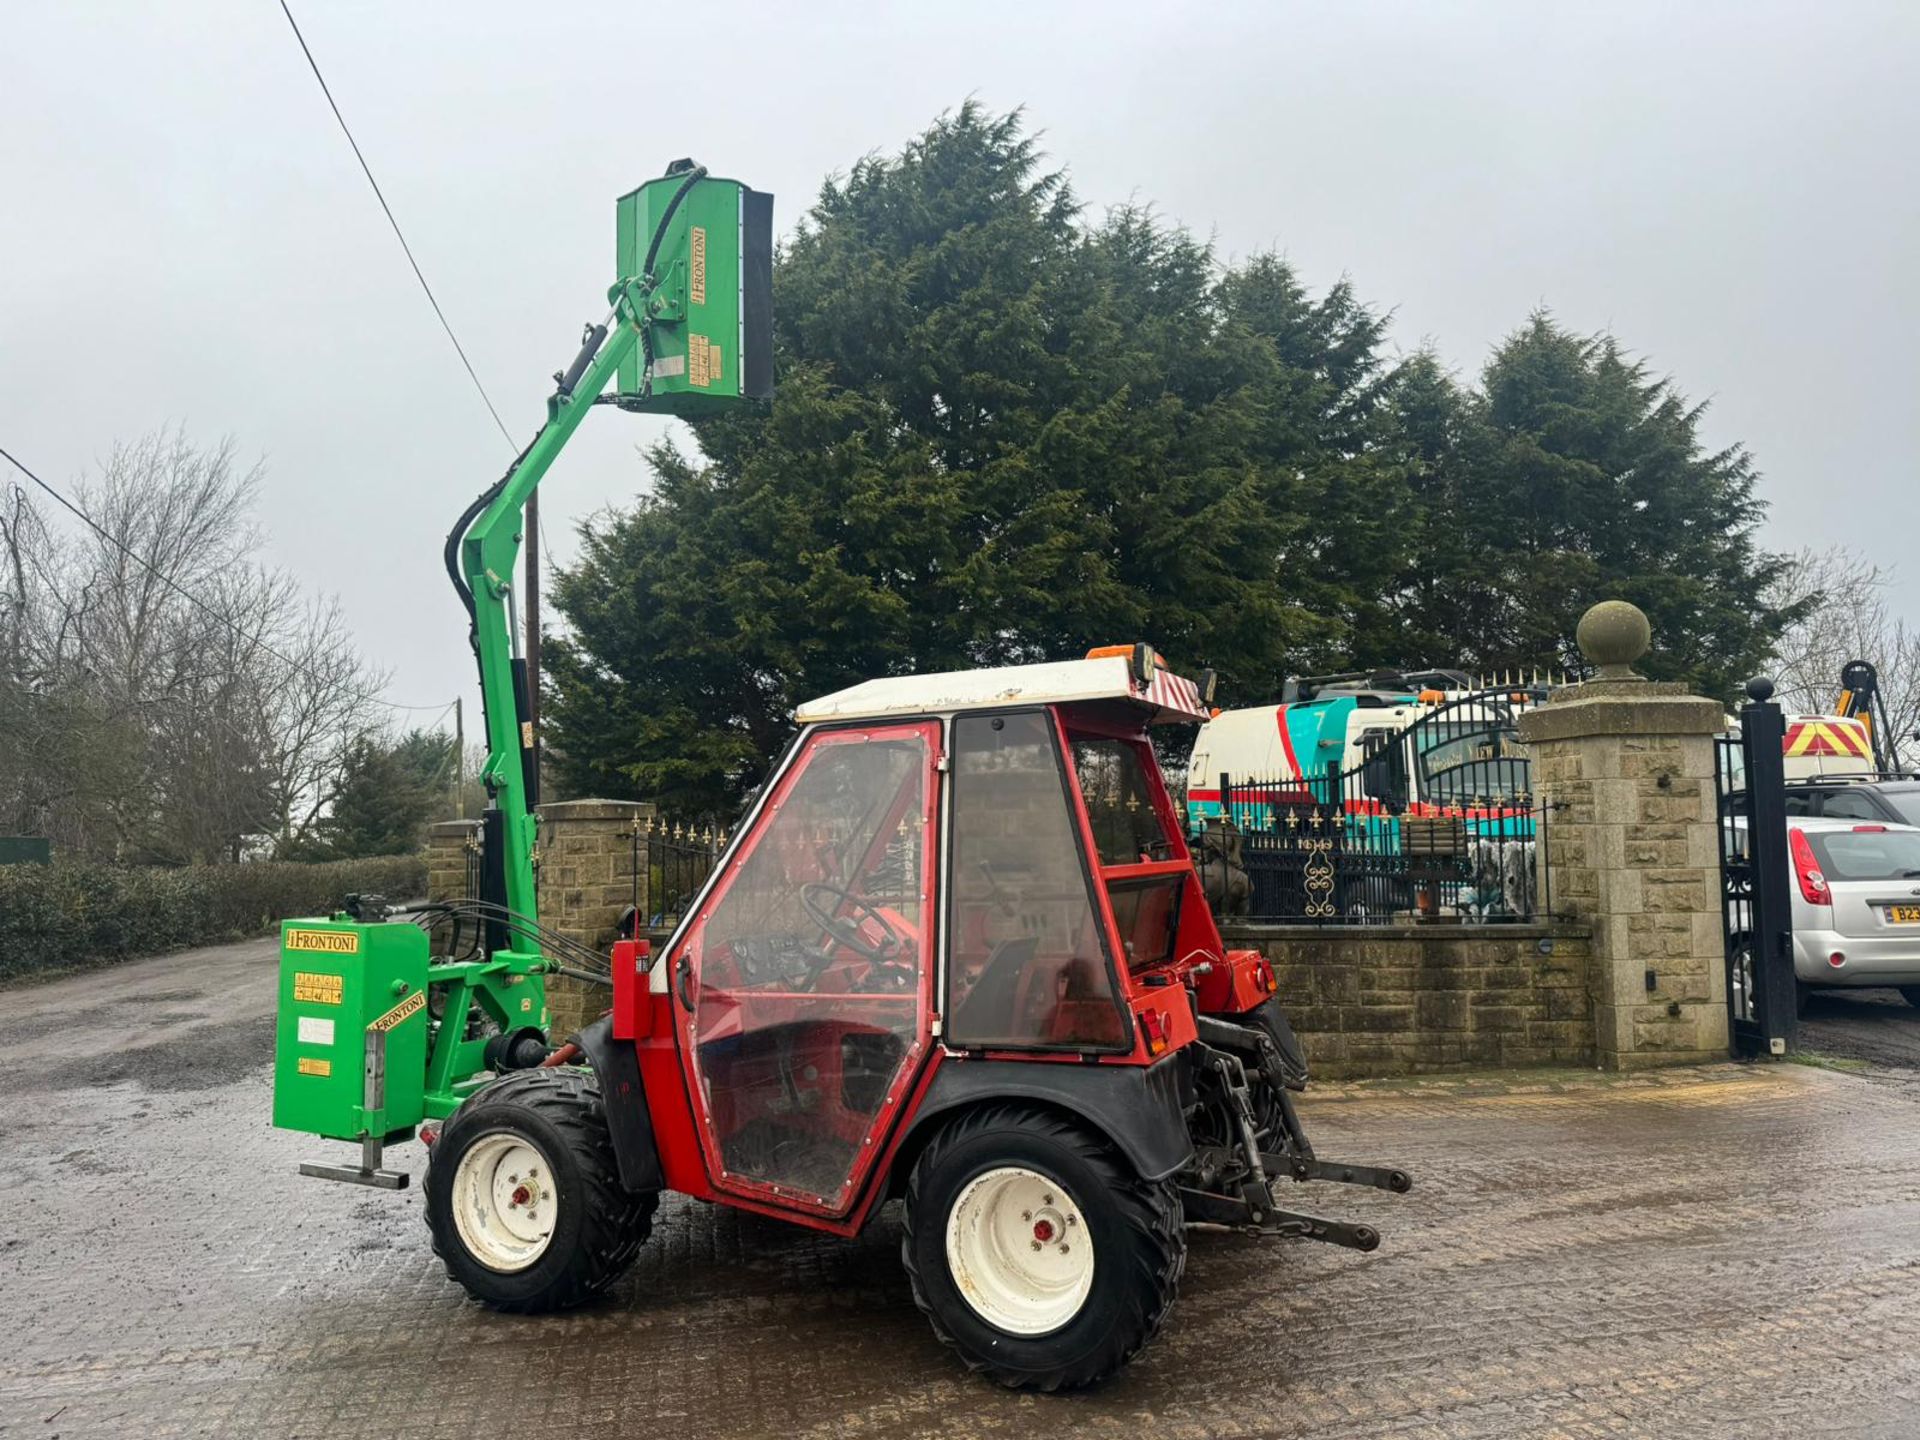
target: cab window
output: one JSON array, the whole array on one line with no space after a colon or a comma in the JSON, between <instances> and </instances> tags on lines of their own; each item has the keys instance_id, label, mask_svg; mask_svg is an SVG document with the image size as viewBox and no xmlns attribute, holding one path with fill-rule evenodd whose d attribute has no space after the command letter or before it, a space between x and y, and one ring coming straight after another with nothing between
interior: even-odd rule
<instances>
[{"instance_id":1,"label":"cab window","mask_svg":"<svg viewBox=\"0 0 1920 1440\"><path fill-rule=\"evenodd\" d=\"M1151 759L1145 740L1069 733L1074 770L1096 845L1100 876L1113 916L1124 965L1136 972L1171 963L1174 958L1182 903L1191 869L1183 859L1177 859L1166 821L1147 777Z\"/></svg>"},{"instance_id":2,"label":"cab window","mask_svg":"<svg viewBox=\"0 0 1920 1440\"><path fill-rule=\"evenodd\" d=\"M1171 858L1171 849L1166 829L1152 801L1140 755L1131 743L1111 738L1075 737L1070 741L1074 764L1101 865L1125 865Z\"/></svg>"},{"instance_id":3,"label":"cab window","mask_svg":"<svg viewBox=\"0 0 1920 1440\"><path fill-rule=\"evenodd\" d=\"M994 715L964 715L953 721L951 770L952 838L949 959L946 1034L950 1045L974 1047L1120 1049L1130 1042L1075 822L1052 719L1041 710Z\"/></svg>"}]
</instances>

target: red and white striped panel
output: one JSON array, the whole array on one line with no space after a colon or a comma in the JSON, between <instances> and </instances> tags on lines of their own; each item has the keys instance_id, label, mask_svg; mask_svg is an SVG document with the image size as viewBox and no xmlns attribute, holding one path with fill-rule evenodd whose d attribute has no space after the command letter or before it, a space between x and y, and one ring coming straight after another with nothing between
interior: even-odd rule
<instances>
[{"instance_id":1,"label":"red and white striped panel","mask_svg":"<svg viewBox=\"0 0 1920 1440\"><path fill-rule=\"evenodd\" d=\"M1211 717L1201 701L1196 683L1163 669L1156 668L1147 689L1144 698L1163 712L1174 714L1204 722Z\"/></svg>"}]
</instances>

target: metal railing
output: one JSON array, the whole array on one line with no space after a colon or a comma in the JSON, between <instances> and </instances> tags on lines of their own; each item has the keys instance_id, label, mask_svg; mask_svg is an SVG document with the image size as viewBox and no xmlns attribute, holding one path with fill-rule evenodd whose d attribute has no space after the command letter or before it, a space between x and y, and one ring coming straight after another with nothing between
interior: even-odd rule
<instances>
[{"instance_id":1,"label":"metal railing","mask_svg":"<svg viewBox=\"0 0 1920 1440\"><path fill-rule=\"evenodd\" d=\"M1217 791L1190 791L1189 832L1210 893L1223 918L1328 924L1397 923L1416 919L1507 924L1551 915L1550 876L1541 862L1549 810L1532 791L1531 764L1514 731L1517 715L1540 699L1537 692L1491 691L1458 696L1397 731L1382 730L1359 764L1345 770L1333 762L1312 778L1219 775Z\"/></svg>"},{"instance_id":2,"label":"metal railing","mask_svg":"<svg viewBox=\"0 0 1920 1440\"><path fill-rule=\"evenodd\" d=\"M730 837L724 828L694 826L650 817L634 824L633 839L634 909L645 925L655 928L672 928L704 885L726 847Z\"/></svg>"}]
</instances>

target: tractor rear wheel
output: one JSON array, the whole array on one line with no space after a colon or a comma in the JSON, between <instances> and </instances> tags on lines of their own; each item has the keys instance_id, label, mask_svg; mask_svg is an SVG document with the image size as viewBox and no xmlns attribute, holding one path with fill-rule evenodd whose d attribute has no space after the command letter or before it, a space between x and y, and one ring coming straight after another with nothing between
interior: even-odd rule
<instances>
[{"instance_id":1,"label":"tractor rear wheel","mask_svg":"<svg viewBox=\"0 0 1920 1440\"><path fill-rule=\"evenodd\" d=\"M625 1271L650 1232L658 1194L631 1194L621 1186L598 1080L589 1070L564 1067L514 1072L471 1096L448 1118L431 1153L426 1182L426 1215L434 1246L451 1277L489 1307L516 1313L536 1313L569 1308L604 1290Z\"/></svg>"},{"instance_id":2,"label":"tractor rear wheel","mask_svg":"<svg viewBox=\"0 0 1920 1440\"><path fill-rule=\"evenodd\" d=\"M907 1187L902 1256L918 1304L943 1342L958 1351L969 1366L1010 1387L1051 1391L1088 1385L1117 1372L1157 1334L1174 1299L1186 1254L1181 1208L1172 1183L1143 1181L1105 1142L1054 1114L1015 1105L973 1111L944 1129L920 1156Z\"/></svg>"}]
</instances>

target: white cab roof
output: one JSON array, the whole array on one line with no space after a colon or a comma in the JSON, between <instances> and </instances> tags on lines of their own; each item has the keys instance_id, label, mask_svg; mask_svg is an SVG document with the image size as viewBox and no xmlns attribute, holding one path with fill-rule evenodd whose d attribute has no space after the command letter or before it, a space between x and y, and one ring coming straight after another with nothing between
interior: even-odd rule
<instances>
[{"instance_id":1,"label":"white cab roof","mask_svg":"<svg viewBox=\"0 0 1920 1440\"><path fill-rule=\"evenodd\" d=\"M1122 699L1151 709L1150 721L1204 721L1207 717L1195 683L1160 669L1145 690L1133 684L1128 656L1117 656L877 679L804 703L794 714L800 724L874 717L939 714L955 711L1023 705Z\"/></svg>"}]
</instances>

